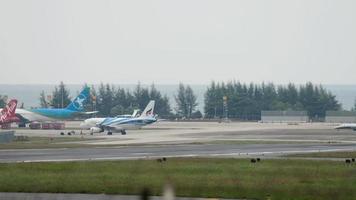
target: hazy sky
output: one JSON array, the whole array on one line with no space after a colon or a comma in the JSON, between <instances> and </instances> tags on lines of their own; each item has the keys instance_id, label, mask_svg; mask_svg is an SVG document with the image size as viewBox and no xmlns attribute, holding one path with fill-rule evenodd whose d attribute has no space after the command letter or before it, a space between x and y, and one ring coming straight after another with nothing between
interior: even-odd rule
<instances>
[{"instance_id":1,"label":"hazy sky","mask_svg":"<svg viewBox=\"0 0 356 200\"><path fill-rule=\"evenodd\" d=\"M66 83L135 83L139 81L143 83L172 84L180 82L195 84L204 84L214 80L239 80L251 82L272 81L279 83L295 82L300 83L308 81L327 84L356 84L356 0L175 0L125 0L0 0L0 64L1 74L0 83L57 83L62 80Z\"/></svg>"}]
</instances>

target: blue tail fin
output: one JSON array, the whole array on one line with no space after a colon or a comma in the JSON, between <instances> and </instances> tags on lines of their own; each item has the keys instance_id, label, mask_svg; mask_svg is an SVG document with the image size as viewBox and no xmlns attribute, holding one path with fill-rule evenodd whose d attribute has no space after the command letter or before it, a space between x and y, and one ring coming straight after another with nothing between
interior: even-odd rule
<instances>
[{"instance_id":1,"label":"blue tail fin","mask_svg":"<svg viewBox=\"0 0 356 200\"><path fill-rule=\"evenodd\" d=\"M68 105L66 109L68 109L74 111L83 111L84 109L84 104L88 99L90 95L90 89L89 87L85 87L77 97Z\"/></svg>"}]
</instances>

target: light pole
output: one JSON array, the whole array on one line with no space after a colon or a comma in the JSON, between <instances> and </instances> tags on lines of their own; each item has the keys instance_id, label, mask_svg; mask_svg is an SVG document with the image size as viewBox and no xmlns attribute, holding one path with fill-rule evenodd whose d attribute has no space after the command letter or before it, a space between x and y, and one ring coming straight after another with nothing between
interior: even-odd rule
<instances>
[{"instance_id":1,"label":"light pole","mask_svg":"<svg viewBox=\"0 0 356 200\"><path fill-rule=\"evenodd\" d=\"M63 106L64 96L63 98L64 87L65 86L61 85L61 108L65 107Z\"/></svg>"},{"instance_id":2,"label":"light pole","mask_svg":"<svg viewBox=\"0 0 356 200\"><path fill-rule=\"evenodd\" d=\"M228 100L227 96L223 96L223 107L224 117L227 122L228 119L228 105L227 100Z\"/></svg>"}]
</instances>

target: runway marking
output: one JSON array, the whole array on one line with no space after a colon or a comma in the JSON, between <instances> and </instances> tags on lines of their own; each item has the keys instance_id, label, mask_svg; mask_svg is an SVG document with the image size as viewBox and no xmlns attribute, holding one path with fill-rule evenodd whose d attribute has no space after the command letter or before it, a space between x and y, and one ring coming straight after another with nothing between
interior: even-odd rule
<instances>
[{"instance_id":1,"label":"runway marking","mask_svg":"<svg viewBox=\"0 0 356 200\"><path fill-rule=\"evenodd\" d=\"M134 155L152 155L154 153L149 153L141 152L143 153L137 152L139 153L131 153Z\"/></svg>"},{"instance_id":2,"label":"runway marking","mask_svg":"<svg viewBox=\"0 0 356 200\"><path fill-rule=\"evenodd\" d=\"M352 149L352 148L350 149L334 149L316 150L308 150L300 151L296 150L284 151L274 151L256 152L248 152L230 153L224 153L208 154L211 156L233 156L250 155L254 155L271 154L284 154L301 153L308 153L323 152L327 152L344 151L355 151L356 149Z\"/></svg>"}]
</instances>

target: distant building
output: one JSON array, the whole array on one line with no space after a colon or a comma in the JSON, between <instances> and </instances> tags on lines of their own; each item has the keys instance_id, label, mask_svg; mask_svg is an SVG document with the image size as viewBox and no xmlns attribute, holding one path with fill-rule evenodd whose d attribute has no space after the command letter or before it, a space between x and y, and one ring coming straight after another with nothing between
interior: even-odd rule
<instances>
[{"instance_id":1,"label":"distant building","mask_svg":"<svg viewBox=\"0 0 356 200\"><path fill-rule=\"evenodd\" d=\"M325 122L334 123L356 123L356 112L348 111L327 111L326 114L325 118Z\"/></svg>"},{"instance_id":2,"label":"distant building","mask_svg":"<svg viewBox=\"0 0 356 200\"><path fill-rule=\"evenodd\" d=\"M278 123L287 122L308 122L309 118L308 117L307 111L261 111L261 121L264 122L273 122Z\"/></svg>"}]
</instances>

